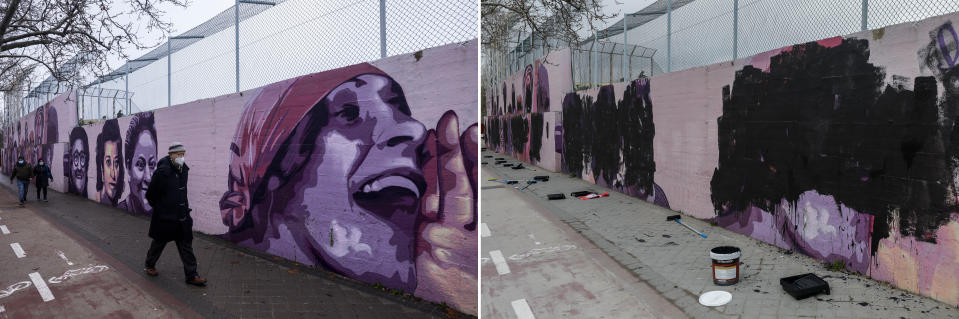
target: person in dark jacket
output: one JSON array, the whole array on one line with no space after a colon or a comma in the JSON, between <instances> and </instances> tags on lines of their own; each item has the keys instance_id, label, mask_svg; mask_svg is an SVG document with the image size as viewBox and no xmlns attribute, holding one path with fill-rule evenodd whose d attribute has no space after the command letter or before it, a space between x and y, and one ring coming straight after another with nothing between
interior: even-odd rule
<instances>
[{"instance_id":1,"label":"person in dark jacket","mask_svg":"<svg viewBox=\"0 0 959 319\"><path fill-rule=\"evenodd\" d=\"M23 155L19 156L10 178L11 184L16 178L18 188L19 202L20 206L23 206L26 200L26 195L30 180L33 176L33 170L32 166L24 161Z\"/></svg>"},{"instance_id":2,"label":"person in dark jacket","mask_svg":"<svg viewBox=\"0 0 959 319\"><path fill-rule=\"evenodd\" d=\"M35 186L37 190L37 200L40 201L41 199L41 190L43 194L42 201L47 201L47 189L49 185L49 182L53 180L52 173L50 169L46 164L42 157L33 171L33 175L36 177Z\"/></svg>"},{"instance_id":3,"label":"person in dark jacket","mask_svg":"<svg viewBox=\"0 0 959 319\"><path fill-rule=\"evenodd\" d=\"M185 163L185 147L180 142L175 142L168 149L168 156L160 159L154 172L146 193L146 198L153 211L148 235L153 239L147 254L145 272L151 276L158 276L155 266L163 250L169 241L175 241L184 269L186 283L199 286L205 286L206 280L198 275L196 258L192 248L192 231L193 221L190 215L190 210L187 195L187 185L189 168Z\"/></svg>"}]
</instances>

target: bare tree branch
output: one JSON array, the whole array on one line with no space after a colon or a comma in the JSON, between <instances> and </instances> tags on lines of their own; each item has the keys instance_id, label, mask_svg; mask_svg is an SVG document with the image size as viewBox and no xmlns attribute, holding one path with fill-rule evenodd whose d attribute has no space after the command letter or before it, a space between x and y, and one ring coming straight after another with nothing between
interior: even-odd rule
<instances>
[{"instance_id":1,"label":"bare tree branch","mask_svg":"<svg viewBox=\"0 0 959 319\"><path fill-rule=\"evenodd\" d=\"M6 6L0 8L0 72L0 89L14 87L13 81L23 81L30 76L7 76L9 72L35 71L39 66L59 81L69 83L79 83L83 74L103 75L110 71L108 61L112 58L128 58L123 51L130 48L143 49L152 47L161 43L145 43L146 32L155 31L166 33L170 32L171 24L162 19L164 13L160 6L169 5L185 7L190 0L6 0ZM76 57L84 62L65 69L66 63Z\"/></svg>"}]
</instances>

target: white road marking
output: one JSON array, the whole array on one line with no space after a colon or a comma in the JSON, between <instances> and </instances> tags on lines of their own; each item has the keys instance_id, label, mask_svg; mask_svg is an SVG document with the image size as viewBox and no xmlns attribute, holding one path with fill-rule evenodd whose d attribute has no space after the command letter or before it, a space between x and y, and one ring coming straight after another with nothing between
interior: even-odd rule
<instances>
[{"instance_id":1,"label":"white road marking","mask_svg":"<svg viewBox=\"0 0 959 319\"><path fill-rule=\"evenodd\" d=\"M68 259L62 251L58 250L57 253L61 259L63 259L68 265L72 265L74 264L70 261Z\"/></svg>"},{"instance_id":2,"label":"white road marking","mask_svg":"<svg viewBox=\"0 0 959 319\"><path fill-rule=\"evenodd\" d=\"M536 319L532 312L526 300L527 299L518 299L520 300L515 300L511 302L514 311L519 319Z\"/></svg>"},{"instance_id":3,"label":"white road marking","mask_svg":"<svg viewBox=\"0 0 959 319\"><path fill-rule=\"evenodd\" d=\"M0 290L0 298L4 298L9 296L13 294L15 292L19 290L25 289L31 285L32 284L28 281L23 281L11 285L5 290Z\"/></svg>"},{"instance_id":4,"label":"white road marking","mask_svg":"<svg viewBox=\"0 0 959 319\"><path fill-rule=\"evenodd\" d=\"M0 231L2 231L2 233L6 235L6 234L10 234L10 232L7 227L6 225L0 225Z\"/></svg>"},{"instance_id":5,"label":"white road marking","mask_svg":"<svg viewBox=\"0 0 959 319\"><path fill-rule=\"evenodd\" d=\"M38 272L34 272L29 274L29 276L34 285L37 289L41 296L43 301L46 302L55 299L51 291L43 279Z\"/></svg>"},{"instance_id":6,"label":"white road marking","mask_svg":"<svg viewBox=\"0 0 959 319\"><path fill-rule=\"evenodd\" d=\"M487 224L483 223L481 223L481 230L480 228L481 233L481 237L490 237L491 235L490 229L488 228Z\"/></svg>"},{"instance_id":7,"label":"white road marking","mask_svg":"<svg viewBox=\"0 0 959 319\"><path fill-rule=\"evenodd\" d=\"M12 243L10 245L18 258L22 258L25 257L25 253L19 243Z\"/></svg>"},{"instance_id":8,"label":"white road marking","mask_svg":"<svg viewBox=\"0 0 959 319\"><path fill-rule=\"evenodd\" d=\"M62 275L57 277L52 277L47 281L52 284L57 284L77 276L90 273L96 273L108 270L110 267L103 265L99 265L95 266L91 265L83 268L68 270Z\"/></svg>"},{"instance_id":9,"label":"white road marking","mask_svg":"<svg viewBox=\"0 0 959 319\"><path fill-rule=\"evenodd\" d=\"M499 275L502 275L510 273L510 270L503 255L498 249L494 251L490 251L490 255L492 259L497 271Z\"/></svg>"}]
</instances>

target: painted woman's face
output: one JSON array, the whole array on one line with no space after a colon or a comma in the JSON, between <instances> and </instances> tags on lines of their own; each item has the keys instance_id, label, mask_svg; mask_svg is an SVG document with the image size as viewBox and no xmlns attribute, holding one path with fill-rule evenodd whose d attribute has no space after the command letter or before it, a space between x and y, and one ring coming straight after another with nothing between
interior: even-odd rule
<instances>
[{"instance_id":1,"label":"painted woman's face","mask_svg":"<svg viewBox=\"0 0 959 319\"><path fill-rule=\"evenodd\" d=\"M71 148L72 168L72 182L74 183L74 187L82 193L85 191L87 179L87 169L86 160L88 155L84 151L84 145L82 140L78 139L73 141Z\"/></svg>"},{"instance_id":2,"label":"painted woman's face","mask_svg":"<svg viewBox=\"0 0 959 319\"><path fill-rule=\"evenodd\" d=\"M110 199L115 199L118 194L116 194L118 180L120 160L118 150L118 143L113 141L108 141L104 143L103 170L103 176L102 176L104 183L103 195Z\"/></svg>"},{"instance_id":3,"label":"painted woman's face","mask_svg":"<svg viewBox=\"0 0 959 319\"><path fill-rule=\"evenodd\" d=\"M362 75L335 88L326 97L329 122L321 131L316 141L317 148L311 160L304 168L304 177L294 205L288 205L287 217L293 215L298 227L305 227L308 231L310 250L336 270L351 277L371 282L380 282L389 287L401 289L415 287L414 256L414 229L420 200L425 188L425 181L417 162L417 151L425 137L425 127L405 113L409 109L401 88L389 77L378 75Z\"/></svg>"},{"instance_id":4,"label":"painted woman's face","mask_svg":"<svg viewBox=\"0 0 959 319\"><path fill-rule=\"evenodd\" d=\"M142 131L137 139L137 143L134 147L133 157L129 168L130 178L129 183L131 192L129 197L138 199L133 203L141 205L145 211L149 211L150 207L145 198L146 191L150 182L157 163L157 147L152 134L148 131Z\"/></svg>"}]
</instances>

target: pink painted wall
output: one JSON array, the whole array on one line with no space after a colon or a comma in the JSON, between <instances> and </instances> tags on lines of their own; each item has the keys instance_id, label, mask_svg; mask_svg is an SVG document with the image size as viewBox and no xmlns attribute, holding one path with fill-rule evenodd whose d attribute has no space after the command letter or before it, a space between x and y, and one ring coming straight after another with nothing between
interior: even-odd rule
<instances>
[{"instance_id":1,"label":"pink painted wall","mask_svg":"<svg viewBox=\"0 0 959 319\"><path fill-rule=\"evenodd\" d=\"M560 168L585 179L674 209L769 243L823 260L844 262L847 268L950 304L959 304L959 195L956 191L959 180L959 141L955 140L953 123L959 123L959 90L954 89L959 61L959 35L953 26L959 14L954 14L777 49L745 58L565 95L556 123L561 121ZM643 107L651 107L651 116L652 137L651 147L627 155L627 140L642 120L625 119ZM602 140L620 145L620 154L589 146ZM645 85L650 100L636 98L626 92L630 88L639 92ZM502 144L508 144L510 127L500 125ZM629 187L629 175L652 174L652 181L634 179ZM498 135L488 130L499 115L486 118L488 137ZM651 155L655 165L645 165L636 158ZM651 184L656 196L636 190Z\"/></svg>"},{"instance_id":2,"label":"pink painted wall","mask_svg":"<svg viewBox=\"0 0 959 319\"><path fill-rule=\"evenodd\" d=\"M560 120L556 113L561 107L562 98L572 89L570 54L568 48L554 51L526 66L523 71L511 75L502 84L488 90L485 108L490 116L487 121L487 129L491 125L495 127L507 127L520 126L521 121L527 123L521 128L508 129L506 134L498 135L500 142L489 146L500 152L510 154L524 161L554 172L561 170L561 163L555 145L555 124ZM524 145L514 147L513 142L520 143ZM499 122L488 123L495 120ZM513 120L519 118L524 120Z\"/></svg>"},{"instance_id":3,"label":"pink painted wall","mask_svg":"<svg viewBox=\"0 0 959 319\"><path fill-rule=\"evenodd\" d=\"M423 50L421 57L402 55L285 80L254 89L77 127L76 102L64 94L49 103L59 111L57 140L51 140L55 190L83 194L89 199L140 214L153 214L142 199L148 179L171 143L182 142L187 149L186 162L190 168L189 195L195 231L220 236L247 247L336 272L348 277L401 290L475 314L477 310L477 169L477 45L476 40ZM6 127L3 169L7 174L12 165L5 157L22 152L11 143L17 140L16 127ZM33 112L20 121L32 133ZM34 145L29 139L16 145Z\"/></svg>"}]
</instances>

